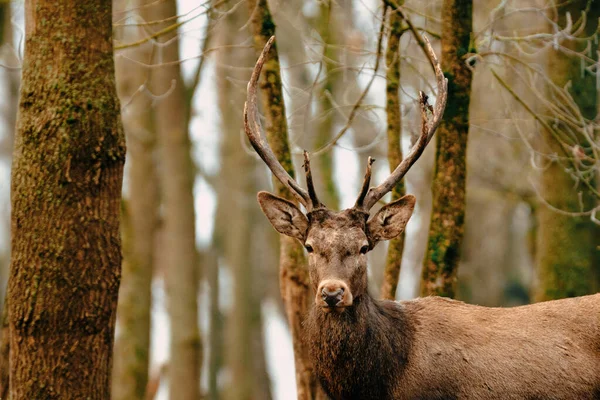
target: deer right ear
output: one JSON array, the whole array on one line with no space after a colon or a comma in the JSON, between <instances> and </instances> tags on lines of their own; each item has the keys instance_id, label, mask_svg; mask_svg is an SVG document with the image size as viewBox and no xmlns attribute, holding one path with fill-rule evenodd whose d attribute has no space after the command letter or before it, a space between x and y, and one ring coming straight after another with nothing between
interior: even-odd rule
<instances>
[{"instance_id":1,"label":"deer right ear","mask_svg":"<svg viewBox=\"0 0 600 400\"><path fill-rule=\"evenodd\" d=\"M367 222L370 241L374 244L382 240L389 240L395 238L403 232L411 216L415 206L416 201L415 197L409 194L404 196L398 200L388 204L383 207Z\"/></svg>"},{"instance_id":2,"label":"deer right ear","mask_svg":"<svg viewBox=\"0 0 600 400\"><path fill-rule=\"evenodd\" d=\"M262 191L257 194L258 201L263 212L267 217L274 228L280 233L297 239L304 242L306 238L306 234L308 227L308 221L305 215L291 202L282 198L273 195L267 192Z\"/></svg>"}]
</instances>

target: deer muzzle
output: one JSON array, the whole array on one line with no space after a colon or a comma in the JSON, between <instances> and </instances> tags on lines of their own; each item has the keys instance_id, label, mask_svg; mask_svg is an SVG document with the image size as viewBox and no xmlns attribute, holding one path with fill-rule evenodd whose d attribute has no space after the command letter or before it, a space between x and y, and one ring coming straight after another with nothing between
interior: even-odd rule
<instances>
[{"instance_id":1,"label":"deer muzzle","mask_svg":"<svg viewBox=\"0 0 600 400\"><path fill-rule=\"evenodd\" d=\"M329 279L321 282L318 287L316 294L315 302L318 307L322 307L325 312L330 312L334 310L340 312L352 305L353 296L346 283L340 280Z\"/></svg>"}]
</instances>

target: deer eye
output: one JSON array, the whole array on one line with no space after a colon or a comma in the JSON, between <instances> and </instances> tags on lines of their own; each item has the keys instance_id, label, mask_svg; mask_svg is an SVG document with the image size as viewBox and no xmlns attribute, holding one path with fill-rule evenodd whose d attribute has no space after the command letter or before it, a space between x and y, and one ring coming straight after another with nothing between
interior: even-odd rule
<instances>
[{"instance_id":1,"label":"deer eye","mask_svg":"<svg viewBox=\"0 0 600 400\"><path fill-rule=\"evenodd\" d=\"M360 250L361 255L362 254L366 254L368 252L369 248L369 246L367 245L363 245Z\"/></svg>"},{"instance_id":2,"label":"deer eye","mask_svg":"<svg viewBox=\"0 0 600 400\"><path fill-rule=\"evenodd\" d=\"M312 253L314 251L312 246L310 244L306 244L305 247L308 253Z\"/></svg>"}]
</instances>

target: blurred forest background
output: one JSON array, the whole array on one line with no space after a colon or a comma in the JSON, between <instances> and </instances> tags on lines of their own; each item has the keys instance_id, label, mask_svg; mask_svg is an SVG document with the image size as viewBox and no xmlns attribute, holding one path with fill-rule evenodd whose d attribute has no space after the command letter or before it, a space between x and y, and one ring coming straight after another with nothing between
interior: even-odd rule
<instances>
[{"instance_id":1,"label":"blurred forest background","mask_svg":"<svg viewBox=\"0 0 600 400\"><path fill-rule=\"evenodd\" d=\"M303 149L310 151L319 198L333 210L353 206L369 155L375 158L373 181L377 184L389 174L388 153L398 159L420 133L419 89L435 100L435 78L415 32L428 36L451 83L447 111L459 118L440 128L451 131L437 155L433 142L407 175L403 190L416 196L418 203L403 240L380 244L369 256L371 293L379 297L403 299L435 293L486 306L514 306L542 300L596 293L600 286L600 228L598 224L598 169L600 161L600 79L599 36L600 0L269 0L134 0L113 2L113 29L117 86L127 145L121 216L123 267L117 318L112 389L114 399L280 399L318 398L302 381L300 346L301 324L295 319L290 302L307 294L303 254L296 254L292 265L279 267L280 239L259 210L255 195L260 189L274 191L270 173L244 139L242 114L248 81L257 57L270 33L275 32L281 74L284 120L266 111L263 124L285 136L296 171L301 170ZM0 2L0 305L4 305L10 258L10 173L24 43L24 3ZM440 275L450 282L451 291L427 290L427 265L438 258L436 240L449 242ZM443 174L449 181L466 179L466 199L461 188L435 200L431 187L444 186ZM445 58L440 39L447 32L461 36L451 60ZM449 205L456 206L453 222L435 227L435 213ZM4 313L2 358L7 358L7 319ZM458 71L469 79L462 90L450 74ZM281 242L282 259L290 260L287 247ZM399 276L397 291L387 274Z\"/></svg>"}]
</instances>

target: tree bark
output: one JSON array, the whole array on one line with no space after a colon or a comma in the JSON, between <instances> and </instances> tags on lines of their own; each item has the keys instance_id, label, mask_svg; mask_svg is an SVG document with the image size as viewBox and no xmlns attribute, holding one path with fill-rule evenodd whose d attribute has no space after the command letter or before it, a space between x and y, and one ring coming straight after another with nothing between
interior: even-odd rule
<instances>
[{"instance_id":1,"label":"tree bark","mask_svg":"<svg viewBox=\"0 0 600 400\"><path fill-rule=\"evenodd\" d=\"M13 149L20 77L20 72L5 68L0 73L3 89L3 106L1 111L3 133L0 137L0 162L10 165L12 157L12 153ZM13 38L13 27L11 21L12 17L11 6L10 2L0 2L0 48L7 49L8 45L12 46ZM0 309L2 309L4 301L6 297L6 287L9 273L10 253L8 249L0 254ZM0 230L3 230L2 234L10 235L10 227L9 214L2 212L0 215ZM14 57L5 57L6 51L3 58L3 62L10 65L17 65L19 61ZM8 193L4 193L1 202L10 201Z\"/></svg>"},{"instance_id":2,"label":"tree bark","mask_svg":"<svg viewBox=\"0 0 600 400\"><path fill-rule=\"evenodd\" d=\"M152 85L154 93L163 94L172 89L170 94L156 105L155 119L160 161L159 176L164 219L166 263L169 268L165 274L168 310L171 330L170 357L168 370L169 390L169 398L180 400L198 400L200 396L200 379L202 356L201 339L198 324L198 285L200 273L199 259L195 241L195 218L193 192L195 173L191 152L191 146L188 129L189 106L179 64L174 62L179 61L177 29L160 37L160 42L167 43L159 51L159 62L170 63L154 70ZM153 20L163 20L177 15L176 0L169 0L153 5Z\"/></svg>"},{"instance_id":3,"label":"tree bark","mask_svg":"<svg viewBox=\"0 0 600 400\"><path fill-rule=\"evenodd\" d=\"M472 0L444 0L442 11L442 68L448 80L448 102L443 119L436 133L437 142L435 171L432 185L433 205L429 234L427 255L425 259L421 283L421 294L454 297L456 286L456 277L464 231L464 224L466 189L466 155L469 124L469 109L472 72L467 66L463 56L470 51L470 38L472 30Z\"/></svg>"},{"instance_id":4,"label":"tree bark","mask_svg":"<svg viewBox=\"0 0 600 400\"><path fill-rule=\"evenodd\" d=\"M280 288L291 330L294 349L298 399L312 399L317 391L317 383L308 354L308 348L303 339L303 330L302 323L306 315L310 299L309 278L302 246L294 239L281 235L280 250ZM289 144L284 101L282 93L281 76L276 43L274 43L268 56L268 60L264 65L260 84L262 105L266 115L266 135L269 143L279 161L289 174L294 178L294 171ZM261 51L269 38L275 33L275 26L267 4L266 0L247 0L251 16L250 25L257 51ZM298 204L292 194L278 181L273 181L278 195Z\"/></svg>"},{"instance_id":5,"label":"tree bark","mask_svg":"<svg viewBox=\"0 0 600 400\"><path fill-rule=\"evenodd\" d=\"M123 275L118 304L117 321L120 335L116 338L112 396L116 400L144 400L148 379L149 367L151 306L152 294L151 290L154 262L153 256L158 217L158 190L154 159L155 134L152 122L151 101L146 95L137 93L139 87L147 82L150 75L149 70L124 58L119 58L116 67L119 97L128 101L123 114L123 121L128 147L129 197L122 214L123 264ZM151 55L149 46L140 46L129 51L128 57L141 62L148 62ZM141 39L140 30L132 32L125 30L124 35L129 42ZM143 7L138 11L143 18L147 20L146 1L137 1L132 4Z\"/></svg>"},{"instance_id":6,"label":"tree bark","mask_svg":"<svg viewBox=\"0 0 600 400\"><path fill-rule=\"evenodd\" d=\"M599 253L600 240L597 227L590 221L589 217L575 217L559 214L543 204L537 210L538 225L536 249L537 274L539 280L535 295L537 301L549 300L595 293L598 289L598 278L595 274L594 265ZM580 59L550 48L548 55L548 75L558 87L563 87L570 81L571 85L569 91L584 117L592 120L596 117L597 107L596 77L582 70ZM587 209L593 207L595 198L582 186L576 187L572 175L565 170L569 167L553 161L541 174L540 183L540 194L545 201L561 210L580 211L580 200L578 192L582 193L582 200ZM589 6L585 28L582 36L589 37L597 31L600 14L600 1L578 0L560 7L556 11L558 15L558 23L564 27L566 23L566 13L570 12L573 22L582 18L582 10ZM546 152L562 154L560 146L549 132L543 132ZM584 51L586 44L566 40L560 44L575 51ZM589 54L596 54L597 45L590 40L591 49ZM555 125L557 130L564 130L565 126L560 122Z\"/></svg>"},{"instance_id":7,"label":"tree bark","mask_svg":"<svg viewBox=\"0 0 600 400\"><path fill-rule=\"evenodd\" d=\"M402 127L402 119L399 89L400 85L400 41L402 33L402 18L395 12L390 12L390 32L386 54L387 71L386 76L386 98L388 153L388 160L390 171L394 170L400 163L402 159L401 137ZM395 300L398 283L404 245L405 233L403 232L398 238L392 239L389 243L381 292L382 299ZM404 181L400 180L393 189L391 201L399 200L405 193Z\"/></svg>"},{"instance_id":8,"label":"tree bark","mask_svg":"<svg viewBox=\"0 0 600 400\"><path fill-rule=\"evenodd\" d=\"M0 308L2 312L0 319L0 399L7 399L9 391L9 362L10 344L8 314L8 296L6 284L9 275L10 257L10 251L0 252ZM14 138L15 122L17 111L19 80L20 75L18 72L5 70L3 82L6 105L2 116L4 120L4 134L0 143L0 159L8 164L11 162ZM0 46L13 41L11 18L12 16L10 2L0 3ZM10 236L10 226L9 215L2 215L0 223L2 230ZM7 194L5 200L10 201Z\"/></svg>"},{"instance_id":9,"label":"tree bark","mask_svg":"<svg viewBox=\"0 0 600 400\"><path fill-rule=\"evenodd\" d=\"M39 0L25 3L26 40L18 124L12 176L12 259L9 283L9 316L11 340L10 369L11 399L110 399L110 377L114 331L121 262L119 227L119 209L125 148L115 87L112 39L111 2L92 0L74 2Z\"/></svg>"}]
</instances>

